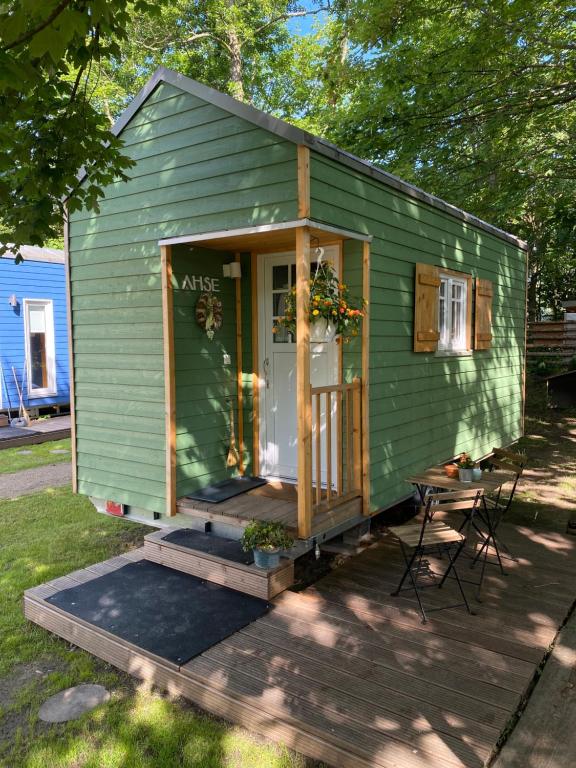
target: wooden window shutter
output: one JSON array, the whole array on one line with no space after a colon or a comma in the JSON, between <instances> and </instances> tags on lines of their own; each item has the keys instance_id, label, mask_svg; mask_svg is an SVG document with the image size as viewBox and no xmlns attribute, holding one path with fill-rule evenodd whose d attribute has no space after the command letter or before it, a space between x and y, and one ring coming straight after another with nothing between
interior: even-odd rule
<instances>
[{"instance_id":1,"label":"wooden window shutter","mask_svg":"<svg viewBox=\"0 0 576 768\"><path fill-rule=\"evenodd\" d=\"M475 317L474 348L478 350L490 349L492 340L492 312L493 286L491 281L484 279L476 278L475 301Z\"/></svg>"},{"instance_id":2,"label":"wooden window shutter","mask_svg":"<svg viewBox=\"0 0 576 768\"><path fill-rule=\"evenodd\" d=\"M427 264L416 264L415 288L414 335L414 352L433 352L437 350L439 337L438 322L438 309L440 281L438 268Z\"/></svg>"}]
</instances>

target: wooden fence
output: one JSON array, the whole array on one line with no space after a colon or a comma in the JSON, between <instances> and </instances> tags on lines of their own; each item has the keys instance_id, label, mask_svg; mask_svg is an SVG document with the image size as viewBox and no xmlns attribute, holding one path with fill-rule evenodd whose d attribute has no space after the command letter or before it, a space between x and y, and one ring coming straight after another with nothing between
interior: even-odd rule
<instances>
[{"instance_id":1,"label":"wooden fence","mask_svg":"<svg viewBox=\"0 0 576 768\"><path fill-rule=\"evenodd\" d=\"M527 355L532 358L541 357L560 358L567 361L576 355L576 321L545 321L543 322L532 322L528 324L527 349Z\"/></svg>"}]
</instances>

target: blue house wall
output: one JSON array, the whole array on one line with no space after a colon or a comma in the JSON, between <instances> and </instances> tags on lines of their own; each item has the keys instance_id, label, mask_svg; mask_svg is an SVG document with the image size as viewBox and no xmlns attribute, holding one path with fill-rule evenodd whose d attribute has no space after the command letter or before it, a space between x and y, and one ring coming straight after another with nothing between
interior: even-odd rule
<instances>
[{"instance_id":1,"label":"blue house wall","mask_svg":"<svg viewBox=\"0 0 576 768\"><path fill-rule=\"evenodd\" d=\"M18 408L19 400L12 370L14 365L20 386L22 382L25 365L25 344L24 299L44 299L53 301L56 372L56 394L44 397L29 397L26 379L23 391L25 405L30 408L70 403L65 264L48 261L33 260L25 257L23 262L16 264L13 258L2 257L0 263L0 409ZM18 302L15 307L10 306L9 299L13 294Z\"/></svg>"}]
</instances>

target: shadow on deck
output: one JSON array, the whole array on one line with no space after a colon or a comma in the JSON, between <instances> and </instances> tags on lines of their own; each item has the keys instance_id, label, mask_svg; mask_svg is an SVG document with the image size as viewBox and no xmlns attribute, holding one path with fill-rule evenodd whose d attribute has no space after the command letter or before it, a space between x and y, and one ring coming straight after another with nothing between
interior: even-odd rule
<instances>
[{"instance_id":1,"label":"shadow on deck","mask_svg":"<svg viewBox=\"0 0 576 768\"><path fill-rule=\"evenodd\" d=\"M411 596L395 598L389 596L403 570L397 545L388 537L301 593L285 592L274 600L270 612L181 666L149 653L52 606L46 599L59 591L101 575L143 557L142 550L90 567L26 592L25 609L27 618L128 672L189 699L208 710L331 765L352 768L476 768L486 764L568 612L574 596L576 539L556 533L535 532L522 526L502 525L502 537L520 557L517 563L507 561L509 576L490 568L484 584L483 603L474 605L478 615L471 616L461 609L438 612L423 626ZM454 584L449 582L443 590L427 590L428 605L452 602ZM463 560L460 571L466 576L467 562Z\"/></svg>"},{"instance_id":2,"label":"shadow on deck","mask_svg":"<svg viewBox=\"0 0 576 768\"><path fill-rule=\"evenodd\" d=\"M243 527L255 519L278 522L282 523L294 537L298 538L298 501L296 485L272 481L265 485L217 504L194 500L188 497L178 498L177 513L214 522ZM345 497L331 509L315 511L312 522L312 536L316 536L333 530L349 522L351 527L362 522L362 498L356 495L353 499Z\"/></svg>"}]
</instances>

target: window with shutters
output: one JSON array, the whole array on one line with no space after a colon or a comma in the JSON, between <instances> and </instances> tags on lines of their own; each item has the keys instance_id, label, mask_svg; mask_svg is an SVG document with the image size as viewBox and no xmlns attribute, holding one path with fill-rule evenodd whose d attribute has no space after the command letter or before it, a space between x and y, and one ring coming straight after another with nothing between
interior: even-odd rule
<instances>
[{"instance_id":1,"label":"window with shutters","mask_svg":"<svg viewBox=\"0 0 576 768\"><path fill-rule=\"evenodd\" d=\"M493 288L492 282L486 279L476 278L476 287L474 292L474 280L471 274L454 271L433 265L417 263L415 267L414 311L414 352L431 352L441 355L468 355L474 350L486 350L492 347L492 310Z\"/></svg>"},{"instance_id":2,"label":"window with shutters","mask_svg":"<svg viewBox=\"0 0 576 768\"><path fill-rule=\"evenodd\" d=\"M30 398L42 397L56 394L55 346L54 335L53 305L51 300L44 300L24 299L25 341L28 393Z\"/></svg>"},{"instance_id":3,"label":"window with shutters","mask_svg":"<svg viewBox=\"0 0 576 768\"><path fill-rule=\"evenodd\" d=\"M468 295L468 279L447 275L440 273L438 316L438 350L444 352L463 352L469 350L469 334L467 325L468 319L468 304L471 299Z\"/></svg>"}]
</instances>

